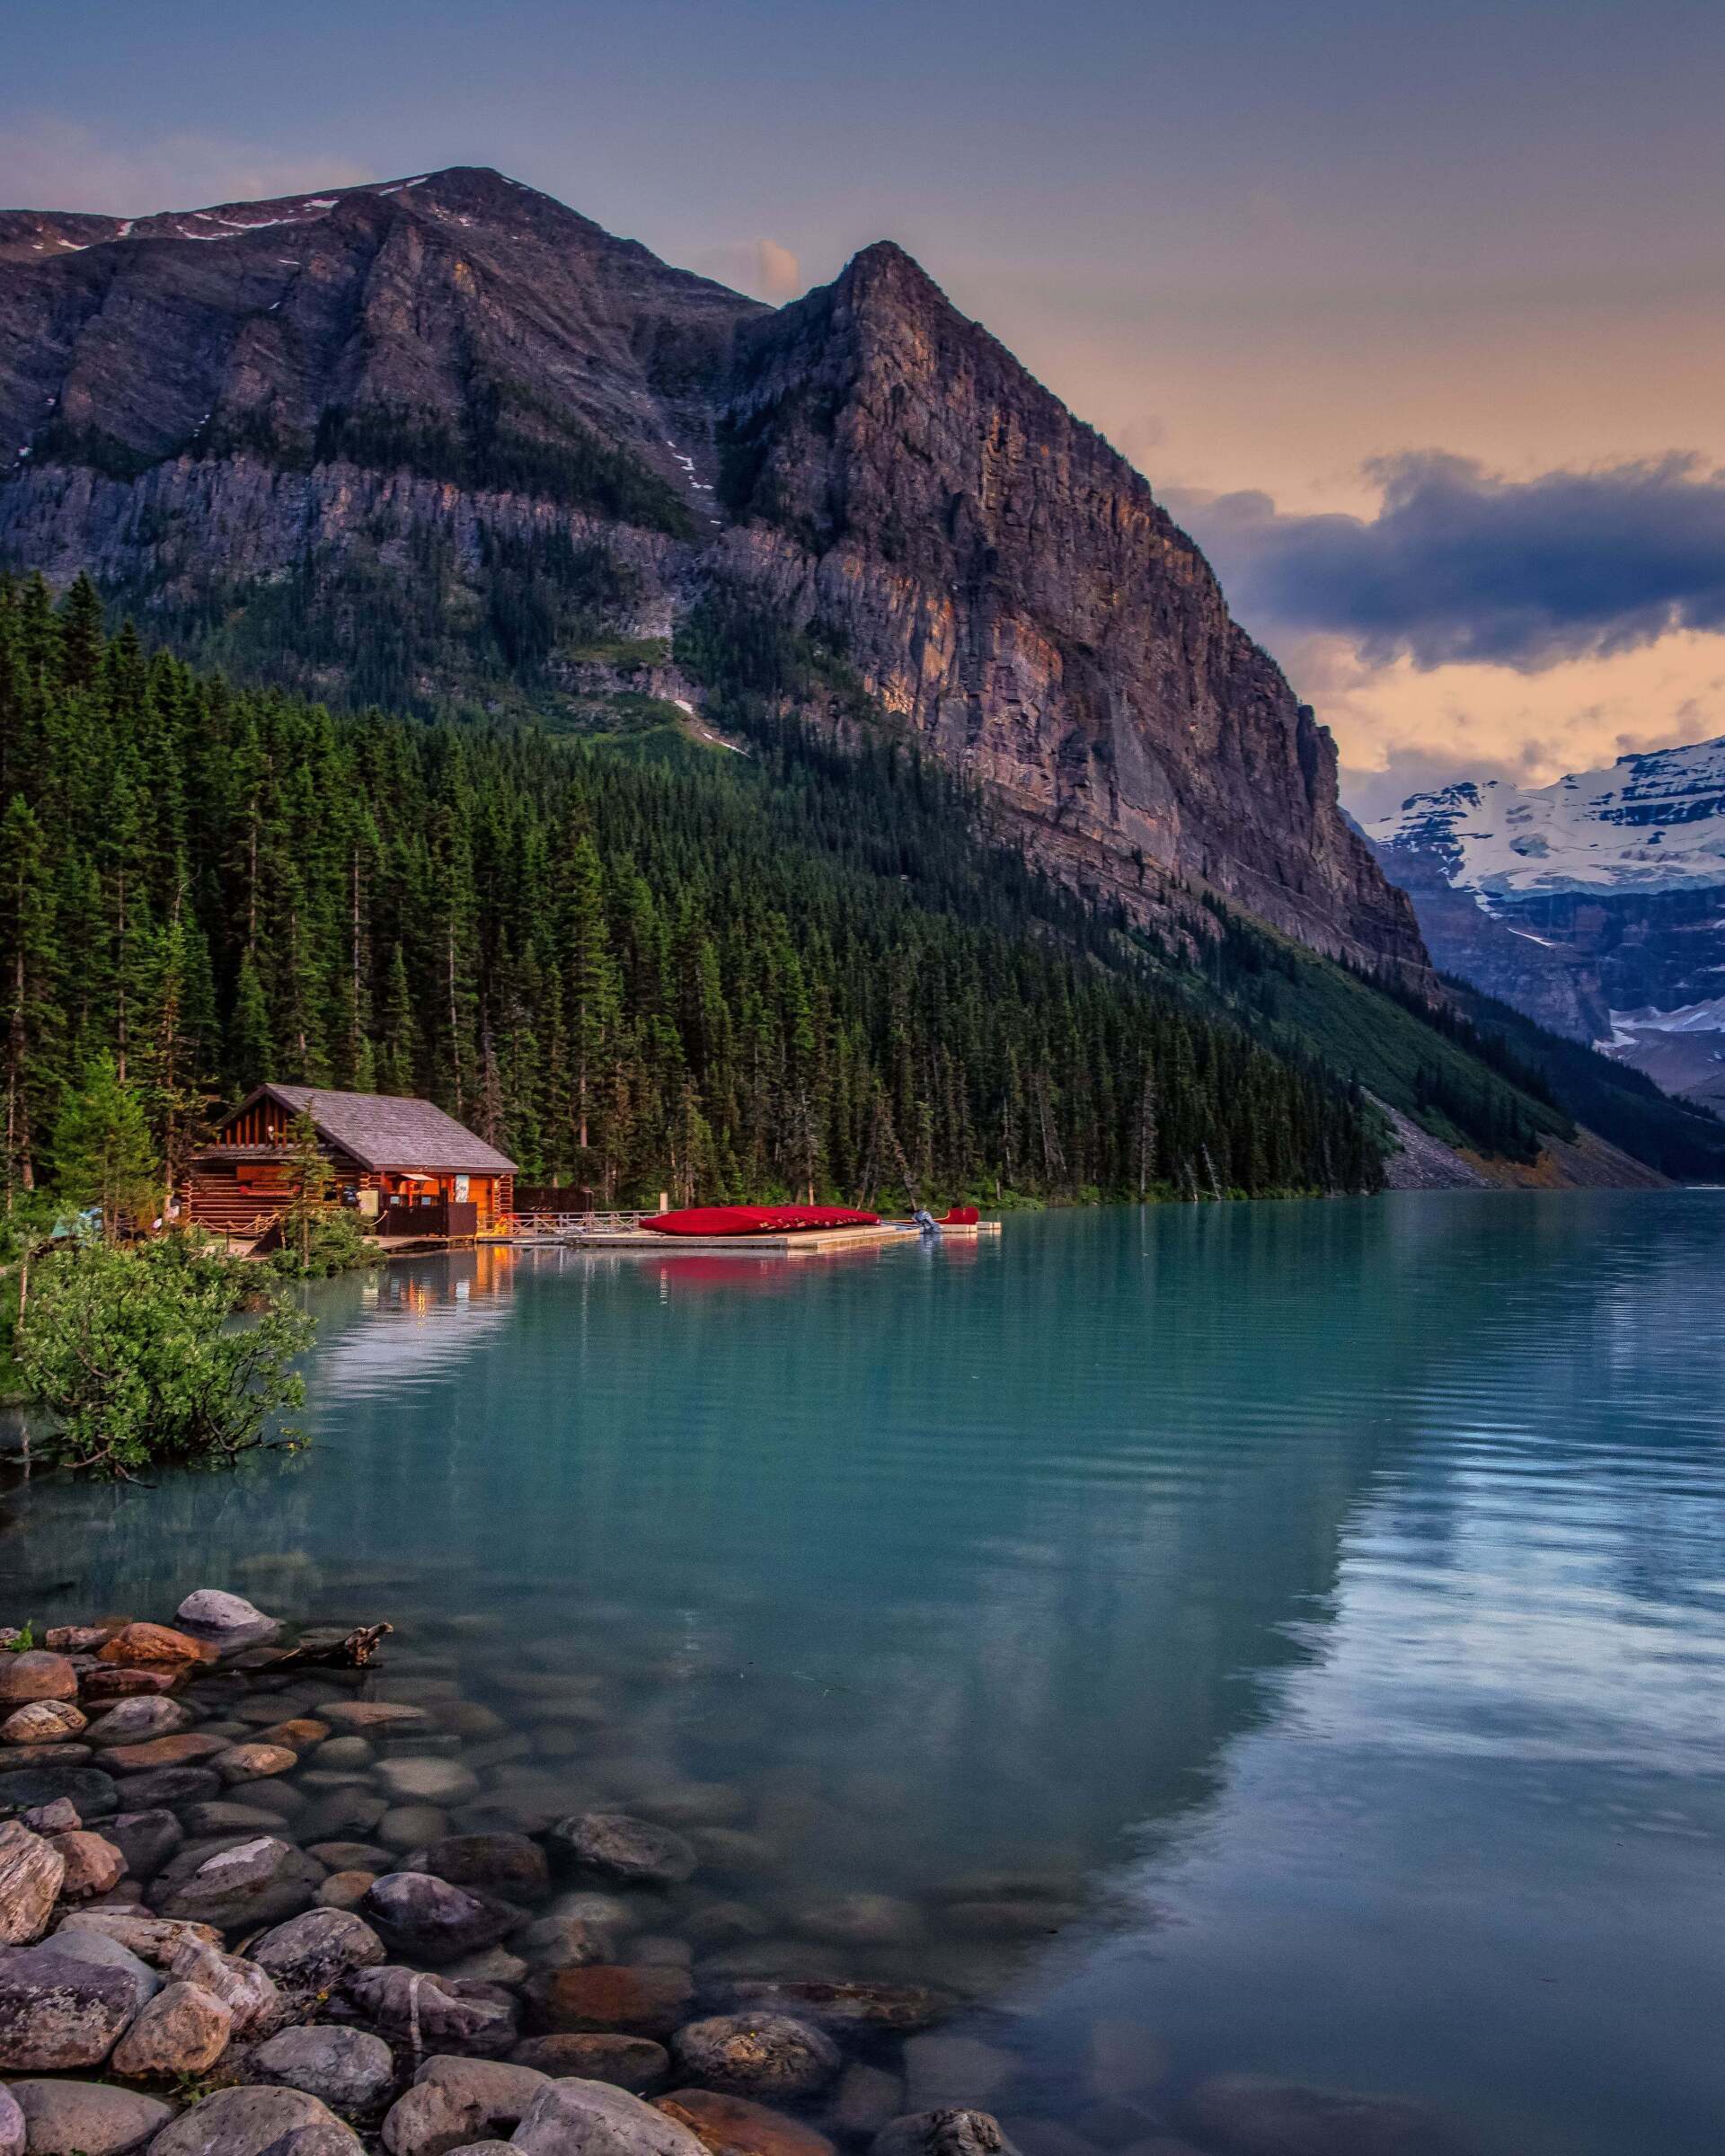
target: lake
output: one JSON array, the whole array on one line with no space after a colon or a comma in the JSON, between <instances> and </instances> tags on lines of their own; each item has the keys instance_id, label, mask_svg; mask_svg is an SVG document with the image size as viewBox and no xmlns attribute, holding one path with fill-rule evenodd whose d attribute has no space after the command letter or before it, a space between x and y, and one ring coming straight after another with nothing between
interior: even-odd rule
<instances>
[{"instance_id":1,"label":"lake","mask_svg":"<svg viewBox=\"0 0 1725 2156\"><path fill-rule=\"evenodd\" d=\"M973 2089L1036 2156L1119 2150L1190 2127L1190 2090L1237 2071L1429 2104L1485 2156L1715 2156L1725 2105L1725 1193L1405 1196L1373 1201L1084 1212L1010 1218L999 1241L802 1259L491 1251L424 1261L318 1288L306 1451L139 1493L38 1483L6 1502L6 1612L56 1621L107 1607L164 1616L193 1585L232 1586L289 1617L395 1622L394 1675L445 1677L520 1725L540 1672L574 1677L583 1713L511 1772L571 1807L673 1796L686 1816L755 1836L756 1876L726 1889L766 1936L728 1948L734 1966L925 1977L966 1995Z\"/></svg>"}]
</instances>

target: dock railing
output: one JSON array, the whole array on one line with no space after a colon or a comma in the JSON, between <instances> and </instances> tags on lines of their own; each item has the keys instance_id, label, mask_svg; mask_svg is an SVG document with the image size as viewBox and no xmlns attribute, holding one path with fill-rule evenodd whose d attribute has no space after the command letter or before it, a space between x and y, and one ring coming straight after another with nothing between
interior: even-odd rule
<instances>
[{"instance_id":1,"label":"dock railing","mask_svg":"<svg viewBox=\"0 0 1725 2156\"><path fill-rule=\"evenodd\" d=\"M520 1213L498 1215L479 1240L577 1241L591 1237L635 1232L647 1215L641 1211L591 1211L580 1213Z\"/></svg>"}]
</instances>

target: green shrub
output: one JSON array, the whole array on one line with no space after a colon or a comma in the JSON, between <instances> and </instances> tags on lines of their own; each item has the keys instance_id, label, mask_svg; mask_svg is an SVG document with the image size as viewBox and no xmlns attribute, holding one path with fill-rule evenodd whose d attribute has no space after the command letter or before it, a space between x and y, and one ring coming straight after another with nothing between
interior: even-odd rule
<instances>
[{"instance_id":1,"label":"green shrub","mask_svg":"<svg viewBox=\"0 0 1725 2156\"><path fill-rule=\"evenodd\" d=\"M57 1419L42 1450L56 1463L124 1479L157 1462L222 1463L262 1442L272 1415L304 1400L303 1382L289 1365L311 1342L315 1322L290 1304L281 1286L259 1268L234 1259L194 1233L177 1233L128 1250L88 1241L58 1250L37 1266L17 1339L17 1360L28 1385Z\"/></svg>"}]
</instances>

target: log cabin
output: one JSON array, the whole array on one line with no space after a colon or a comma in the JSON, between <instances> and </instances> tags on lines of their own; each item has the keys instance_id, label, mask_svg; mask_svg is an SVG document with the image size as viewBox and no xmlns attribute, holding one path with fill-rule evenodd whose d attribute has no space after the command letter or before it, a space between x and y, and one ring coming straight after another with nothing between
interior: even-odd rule
<instances>
[{"instance_id":1,"label":"log cabin","mask_svg":"<svg viewBox=\"0 0 1725 2156\"><path fill-rule=\"evenodd\" d=\"M185 1197L185 1217L217 1234L264 1235L288 1204L292 1188L293 1125L302 1112L309 1112L332 1176L331 1204L350 1207L385 1236L472 1236L512 1209L516 1163L429 1101L301 1085L260 1085L217 1125L210 1143L191 1157Z\"/></svg>"}]
</instances>

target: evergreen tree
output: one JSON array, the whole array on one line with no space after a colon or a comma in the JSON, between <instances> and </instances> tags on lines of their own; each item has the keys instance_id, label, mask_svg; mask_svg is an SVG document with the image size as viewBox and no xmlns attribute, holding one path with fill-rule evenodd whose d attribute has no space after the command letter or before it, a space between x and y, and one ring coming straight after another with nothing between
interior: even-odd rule
<instances>
[{"instance_id":1,"label":"evergreen tree","mask_svg":"<svg viewBox=\"0 0 1725 2156\"><path fill-rule=\"evenodd\" d=\"M159 1167L137 1090L119 1079L113 1058L103 1053L91 1059L79 1087L67 1094L54 1129L53 1159L56 1188L65 1202L80 1208L99 1207L104 1237L113 1238L125 1222L154 1219Z\"/></svg>"}]
</instances>

